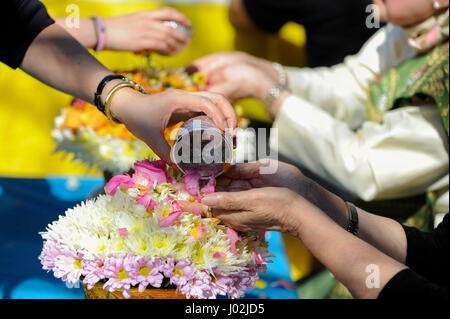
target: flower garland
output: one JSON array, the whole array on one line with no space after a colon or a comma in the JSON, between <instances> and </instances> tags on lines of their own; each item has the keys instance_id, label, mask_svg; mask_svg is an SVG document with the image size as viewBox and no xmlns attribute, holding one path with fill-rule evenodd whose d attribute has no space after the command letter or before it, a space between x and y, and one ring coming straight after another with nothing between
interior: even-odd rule
<instances>
[{"instance_id":1,"label":"flower garland","mask_svg":"<svg viewBox=\"0 0 450 319\"><path fill-rule=\"evenodd\" d=\"M79 160L90 167L95 166L100 170L110 172L114 175L126 172L132 169L134 161L149 158L158 158L147 145L133 136L124 125L110 122L96 107L80 99L74 99L70 105L63 108L60 114L55 118L52 136L56 144L55 152L62 151L67 154L72 154L74 160ZM161 92L171 87L188 91L198 91L198 87L206 83L206 79L203 74L183 69L170 69L160 70L152 67L148 69L122 73L126 77L144 86L149 94Z\"/></svg>"},{"instance_id":2,"label":"flower garland","mask_svg":"<svg viewBox=\"0 0 450 319\"><path fill-rule=\"evenodd\" d=\"M45 271L53 271L54 276L72 285L76 285L80 280L90 289L98 283L103 283L103 289L111 292L121 288L125 297L130 298L130 287L137 287L141 293L148 287L161 288L165 280L188 298L214 298L220 295L227 295L232 298L242 298L247 290L253 288L259 272L265 272L268 257L274 257L268 251L268 245L262 234L250 233L238 233L210 215L199 203L204 195L214 191L214 178L201 188L199 177L194 174L181 178L161 161L146 161L135 162L135 172L131 175L116 175L105 186L105 194L67 210L65 214L48 226L45 232L40 233L44 240L43 249L39 257Z\"/></svg>"}]
</instances>

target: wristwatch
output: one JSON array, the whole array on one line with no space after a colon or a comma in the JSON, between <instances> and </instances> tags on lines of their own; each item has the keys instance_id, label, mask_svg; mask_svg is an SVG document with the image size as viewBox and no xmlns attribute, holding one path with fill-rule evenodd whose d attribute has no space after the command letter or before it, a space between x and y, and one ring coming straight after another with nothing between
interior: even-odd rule
<instances>
[{"instance_id":1,"label":"wristwatch","mask_svg":"<svg viewBox=\"0 0 450 319\"><path fill-rule=\"evenodd\" d=\"M347 227L347 231L355 235L356 235L358 231L358 227L359 223L357 210L355 206L351 203L349 202L345 202L346 207L347 209L349 221Z\"/></svg>"}]
</instances>

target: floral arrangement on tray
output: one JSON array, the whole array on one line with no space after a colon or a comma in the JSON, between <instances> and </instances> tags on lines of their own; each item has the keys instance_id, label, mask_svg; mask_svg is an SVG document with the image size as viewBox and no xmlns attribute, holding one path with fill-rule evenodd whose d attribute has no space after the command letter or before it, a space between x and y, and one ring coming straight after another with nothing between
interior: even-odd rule
<instances>
[{"instance_id":1,"label":"floral arrangement on tray","mask_svg":"<svg viewBox=\"0 0 450 319\"><path fill-rule=\"evenodd\" d=\"M106 193L70 209L56 221L48 225L45 232L40 233L44 241L40 259L44 270L53 271L54 276L74 286L81 280L87 290L99 285L111 293L120 289L126 298L130 297L130 289L137 288L141 293L147 289L172 287L189 298L214 298L221 294L235 299L243 297L246 290L253 288L260 272L265 272L268 257L274 257L268 251L268 246L263 234L251 233L239 233L223 224L200 205L203 195L214 192L214 177L203 186L197 173L182 177L163 162L145 160L134 163L135 172L131 175L116 175L105 186Z\"/></svg>"},{"instance_id":2,"label":"floral arrangement on tray","mask_svg":"<svg viewBox=\"0 0 450 319\"><path fill-rule=\"evenodd\" d=\"M93 105L79 99L74 99L70 105L63 108L60 113L55 119L52 136L56 144L55 152L62 151L67 154L72 154L74 160L79 160L91 167L95 166L103 172L108 172L113 175L127 172L132 169L134 161L157 157L148 147L145 143L134 137L123 124L112 123ZM200 73L191 71L187 68L173 69L158 69L151 67L147 69L120 73L128 78L144 86L149 94L154 94L165 90L170 87L190 91L197 91L199 86L206 82L205 76Z\"/></svg>"}]
</instances>

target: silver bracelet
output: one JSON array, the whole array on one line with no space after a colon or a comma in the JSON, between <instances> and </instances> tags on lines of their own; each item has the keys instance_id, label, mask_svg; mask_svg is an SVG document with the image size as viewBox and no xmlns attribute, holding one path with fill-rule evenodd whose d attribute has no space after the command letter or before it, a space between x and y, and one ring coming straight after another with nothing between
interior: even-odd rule
<instances>
[{"instance_id":1,"label":"silver bracelet","mask_svg":"<svg viewBox=\"0 0 450 319\"><path fill-rule=\"evenodd\" d=\"M279 84L280 86L285 88L287 85L287 73L283 66L280 63L274 62L272 64L275 69L277 70L279 77Z\"/></svg>"}]
</instances>

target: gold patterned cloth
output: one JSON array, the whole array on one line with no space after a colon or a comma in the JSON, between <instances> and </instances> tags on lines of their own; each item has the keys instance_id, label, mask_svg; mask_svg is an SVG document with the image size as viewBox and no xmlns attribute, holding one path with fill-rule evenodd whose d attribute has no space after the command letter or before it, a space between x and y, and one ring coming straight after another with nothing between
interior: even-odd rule
<instances>
[{"instance_id":1,"label":"gold patterned cloth","mask_svg":"<svg viewBox=\"0 0 450 319\"><path fill-rule=\"evenodd\" d=\"M442 122L448 135L449 131L448 113L449 105L449 43L448 41L437 46L427 53L418 56L412 59L406 61L399 66L391 69L383 75L377 77L376 80L369 85L368 106L367 112L369 120L379 123L383 122L383 118L386 111L406 105L422 104L437 105L442 118Z\"/></svg>"}]
</instances>

